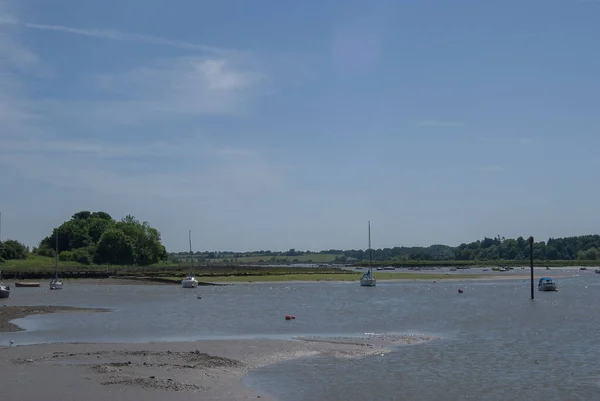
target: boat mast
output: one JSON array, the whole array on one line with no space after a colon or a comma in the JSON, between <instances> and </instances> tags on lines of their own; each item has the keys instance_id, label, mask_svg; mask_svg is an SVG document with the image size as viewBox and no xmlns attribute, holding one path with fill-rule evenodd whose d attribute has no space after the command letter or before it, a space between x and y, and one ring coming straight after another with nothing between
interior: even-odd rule
<instances>
[{"instance_id":1,"label":"boat mast","mask_svg":"<svg viewBox=\"0 0 600 401\"><path fill-rule=\"evenodd\" d=\"M372 255L371 240L370 223L370 219L368 222L368 237L369 255L369 271L373 270L372 269Z\"/></svg>"},{"instance_id":2,"label":"boat mast","mask_svg":"<svg viewBox=\"0 0 600 401\"><path fill-rule=\"evenodd\" d=\"M189 240L190 258L190 273L192 272L193 268L193 256L192 249L191 234L191 230L189 230Z\"/></svg>"},{"instance_id":3,"label":"boat mast","mask_svg":"<svg viewBox=\"0 0 600 401\"><path fill-rule=\"evenodd\" d=\"M55 278L57 275L58 257L58 230L56 230L55 237Z\"/></svg>"}]
</instances>

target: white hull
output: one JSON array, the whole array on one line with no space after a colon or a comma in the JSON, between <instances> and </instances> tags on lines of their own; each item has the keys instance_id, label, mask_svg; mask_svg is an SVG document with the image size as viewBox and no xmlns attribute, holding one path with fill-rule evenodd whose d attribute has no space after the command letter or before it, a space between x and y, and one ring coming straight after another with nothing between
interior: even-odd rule
<instances>
[{"instance_id":1,"label":"white hull","mask_svg":"<svg viewBox=\"0 0 600 401\"><path fill-rule=\"evenodd\" d=\"M8 286L0 285L0 299L7 298L9 298L10 294L10 290Z\"/></svg>"},{"instance_id":2,"label":"white hull","mask_svg":"<svg viewBox=\"0 0 600 401\"><path fill-rule=\"evenodd\" d=\"M57 280L57 281L54 280L50 282L49 286L50 290L56 290L63 289L63 283L61 280Z\"/></svg>"},{"instance_id":3,"label":"white hull","mask_svg":"<svg viewBox=\"0 0 600 401\"><path fill-rule=\"evenodd\" d=\"M196 288L198 285L198 281L195 279L184 279L183 281L182 279L181 286L183 288Z\"/></svg>"},{"instance_id":4,"label":"white hull","mask_svg":"<svg viewBox=\"0 0 600 401\"><path fill-rule=\"evenodd\" d=\"M366 277L360 279L360 285L363 286L372 287L376 286L376 279L373 277Z\"/></svg>"}]
</instances>

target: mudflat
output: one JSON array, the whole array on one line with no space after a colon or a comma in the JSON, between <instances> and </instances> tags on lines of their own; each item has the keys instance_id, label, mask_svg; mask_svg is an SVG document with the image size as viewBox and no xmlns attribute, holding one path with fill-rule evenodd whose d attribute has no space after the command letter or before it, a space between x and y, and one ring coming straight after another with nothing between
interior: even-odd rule
<instances>
[{"instance_id":1,"label":"mudflat","mask_svg":"<svg viewBox=\"0 0 600 401\"><path fill-rule=\"evenodd\" d=\"M63 306L14 306L0 305L0 332L11 332L22 331L21 328L14 324L10 323L11 320L22 318L29 315L53 313L87 312L104 312L109 310L104 309L90 308L82 308Z\"/></svg>"},{"instance_id":2,"label":"mudflat","mask_svg":"<svg viewBox=\"0 0 600 401\"><path fill-rule=\"evenodd\" d=\"M59 401L142 400L146 401L181 400L224 400L231 401L257 399L274 400L270 396L256 392L243 384L242 379L251 369L298 357L325 355L340 358L357 358L369 355L386 353L395 345L420 343L433 340L429 337L389 336L382 338L369 337L359 338L304 338L300 340L275 340L267 339L245 340L205 340L193 342L132 344L66 343L7 347L0 348L0 370L2 374L2 399Z\"/></svg>"}]
</instances>

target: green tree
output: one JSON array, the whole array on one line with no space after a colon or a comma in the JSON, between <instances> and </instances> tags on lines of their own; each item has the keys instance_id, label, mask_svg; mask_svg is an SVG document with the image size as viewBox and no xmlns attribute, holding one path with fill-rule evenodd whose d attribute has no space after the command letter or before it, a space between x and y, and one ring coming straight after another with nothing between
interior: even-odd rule
<instances>
[{"instance_id":1,"label":"green tree","mask_svg":"<svg viewBox=\"0 0 600 401\"><path fill-rule=\"evenodd\" d=\"M123 231L117 228L111 228L103 233L97 245L94 261L99 264L111 264L122 265L133 264L134 260L134 249L132 241Z\"/></svg>"},{"instance_id":2,"label":"green tree","mask_svg":"<svg viewBox=\"0 0 600 401\"><path fill-rule=\"evenodd\" d=\"M8 239L0 243L0 259L6 260L25 259L29 256L29 248L16 240Z\"/></svg>"}]
</instances>

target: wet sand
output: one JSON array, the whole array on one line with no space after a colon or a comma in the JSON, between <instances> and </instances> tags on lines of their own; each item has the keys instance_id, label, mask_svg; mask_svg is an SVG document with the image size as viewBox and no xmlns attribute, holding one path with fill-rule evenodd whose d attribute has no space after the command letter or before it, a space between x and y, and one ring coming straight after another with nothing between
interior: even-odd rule
<instances>
[{"instance_id":1,"label":"wet sand","mask_svg":"<svg viewBox=\"0 0 600 401\"><path fill-rule=\"evenodd\" d=\"M90 312L105 312L109 310L102 309L82 308L63 306L14 306L0 305L0 332L13 332L22 331L21 328L14 324L10 323L11 320L22 318L30 315L54 313L67 313Z\"/></svg>"},{"instance_id":2,"label":"wet sand","mask_svg":"<svg viewBox=\"0 0 600 401\"><path fill-rule=\"evenodd\" d=\"M373 336L361 338L305 338L301 341L256 339L252 340L207 340L194 342L130 344L56 344L6 347L0 348L0 370L2 374L2 398L10 400L14 399L56 401L143 400L147 401L178 400L225 400L230 401L256 399L273 400L270 396L257 392L243 385L242 378L252 369L294 358L323 355L339 358L356 358L389 352L392 345L423 343L433 339L428 337L402 336L388 336L384 338Z\"/></svg>"}]
</instances>

